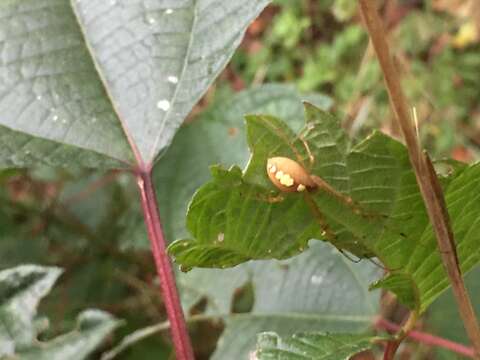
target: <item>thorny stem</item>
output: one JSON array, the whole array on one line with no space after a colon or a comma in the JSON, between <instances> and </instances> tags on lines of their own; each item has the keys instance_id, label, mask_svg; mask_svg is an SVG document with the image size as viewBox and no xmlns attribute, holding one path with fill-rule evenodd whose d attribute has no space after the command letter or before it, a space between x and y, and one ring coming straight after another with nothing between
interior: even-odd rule
<instances>
[{"instance_id":1,"label":"thorny stem","mask_svg":"<svg viewBox=\"0 0 480 360\"><path fill-rule=\"evenodd\" d=\"M462 355L470 358L474 358L474 352L473 348L468 347L464 345L424 332L412 330L407 335L407 337L417 342L432 346L440 347ZM400 331L402 327L383 318L379 318L374 326L378 329L381 329L389 331Z\"/></svg>"},{"instance_id":2,"label":"thorny stem","mask_svg":"<svg viewBox=\"0 0 480 360\"><path fill-rule=\"evenodd\" d=\"M428 212L429 217L436 235L438 247L443 264L449 277L465 328L475 350L475 359L480 359L480 327L477 321L473 307L464 284L456 251L453 233L451 229L442 191L437 177L427 155L422 152L421 148L412 123L407 102L402 90L399 77L385 37L384 28L376 8L376 1L370 0L358 0L363 17L384 75L384 79L388 90L395 117L401 129L406 142L410 161L414 169L417 181Z\"/></svg>"},{"instance_id":3,"label":"thorny stem","mask_svg":"<svg viewBox=\"0 0 480 360\"><path fill-rule=\"evenodd\" d=\"M161 224L156 195L151 175L151 171L144 171L140 170L137 174L137 183L140 190L142 207L145 221L151 245L164 302L171 329L172 340L176 354L176 359L181 360L193 360L194 358L189 336L178 293L174 277L170 260L166 251L166 244Z\"/></svg>"},{"instance_id":4,"label":"thorny stem","mask_svg":"<svg viewBox=\"0 0 480 360\"><path fill-rule=\"evenodd\" d=\"M403 326L397 329L397 333L394 339L388 342L385 350L383 360L393 360L396 352L403 340L407 337L414 327L418 318L419 314L418 309L414 309L416 310L411 311L409 316L407 320Z\"/></svg>"}]
</instances>

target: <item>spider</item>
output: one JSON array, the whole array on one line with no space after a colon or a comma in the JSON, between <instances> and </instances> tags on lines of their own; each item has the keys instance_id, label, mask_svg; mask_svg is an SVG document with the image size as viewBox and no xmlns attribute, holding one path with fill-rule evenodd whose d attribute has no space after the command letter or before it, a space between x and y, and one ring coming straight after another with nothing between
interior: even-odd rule
<instances>
[{"instance_id":1,"label":"spider","mask_svg":"<svg viewBox=\"0 0 480 360\"><path fill-rule=\"evenodd\" d=\"M310 194L316 191L325 191L352 209L355 214L365 216L370 216L367 212L363 211L361 207L350 197L338 191L320 177L312 174L307 170L301 155L295 147L290 146L298 161L285 157L272 157L267 159L266 169L268 177L275 187L283 193L303 193L305 199L318 223L322 230L321 235L325 237L330 243L334 244L337 238L335 233L330 227L325 217L320 210ZM310 149L308 144L304 139L304 135L300 134L297 138L302 142L308 156L309 162L309 168L313 167L315 159ZM271 196L266 200L270 203L284 201L281 195ZM337 248L340 252L350 260L354 262L359 262L362 258L353 259L346 254L344 250Z\"/></svg>"}]
</instances>

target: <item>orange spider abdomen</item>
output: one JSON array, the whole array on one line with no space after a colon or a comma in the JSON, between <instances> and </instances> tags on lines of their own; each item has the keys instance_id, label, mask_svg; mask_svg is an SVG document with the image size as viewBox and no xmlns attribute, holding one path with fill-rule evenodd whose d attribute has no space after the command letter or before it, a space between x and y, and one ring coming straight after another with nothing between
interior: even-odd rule
<instances>
[{"instance_id":1,"label":"orange spider abdomen","mask_svg":"<svg viewBox=\"0 0 480 360\"><path fill-rule=\"evenodd\" d=\"M267 174L272 183L280 190L284 192L300 192L313 189L317 187L310 175L300 164L295 161L285 157L275 157L267 159Z\"/></svg>"}]
</instances>

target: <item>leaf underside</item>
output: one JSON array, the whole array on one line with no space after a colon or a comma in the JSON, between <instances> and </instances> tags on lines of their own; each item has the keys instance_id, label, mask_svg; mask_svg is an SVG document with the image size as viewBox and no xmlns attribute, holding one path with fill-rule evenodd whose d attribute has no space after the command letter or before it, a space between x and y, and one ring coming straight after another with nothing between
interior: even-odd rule
<instances>
[{"instance_id":1,"label":"leaf underside","mask_svg":"<svg viewBox=\"0 0 480 360\"><path fill-rule=\"evenodd\" d=\"M88 310L81 313L77 319L77 327L72 331L46 342L37 340L39 329L36 316L37 307L41 299L48 294L61 273L59 268L50 268L32 265L24 265L14 268L0 271L0 358L18 358L24 360L61 360L65 359L78 360L84 360L120 323L110 315L104 312L96 310Z\"/></svg>"},{"instance_id":2,"label":"leaf underside","mask_svg":"<svg viewBox=\"0 0 480 360\"><path fill-rule=\"evenodd\" d=\"M344 334L312 333L299 333L287 339L281 339L276 333L268 333L258 334L257 347L255 354L257 360L305 360L309 359L322 360L348 360L354 355L372 348L374 338L370 335Z\"/></svg>"},{"instance_id":3,"label":"leaf underside","mask_svg":"<svg viewBox=\"0 0 480 360\"><path fill-rule=\"evenodd\" d=\"M411 278L414 284L406 295L405 281L397 288L390 283L389 289L402 295L403 299L411 300L407 305L412 306L417 298L422 312L449 284L437 251L436 243L404 145L377 131L361 142L352 146L348 143L338 122L330 115L306 104L307 123L302 136L315 159L311 173L321 177L339 192L352 198L354 206L325 191L318 191L308 194L320 212L322 219L310 209L301 193L282 194L283 202L269 202L267 197L278 194L268 178L265 170L267 158L275 156L289 157L309 166L305 144L280 120L270 116L247 116L248 140L252 156L243 174L237 166L227 170L217 167L212 168L213 179L198 190L191 202L187 216L187 227L194 239L178 240L168 249L182 267L228 267L253 259L287 258L303 251L311 238L328 241L338 248L352 253L361 258L374 256L381 260L386 268ZM462 271L467 273L478 261L480 236L475 229L480 207L475 195L479 193L480 165L472 165L464 168L460 167L442 181L455 234ZM321 224L325 222L334 236L324 236L325 226Z\"/></svg>"},{"instance_id":4,"label":"leaf underside","mask_svg":"<svg viewBox=\"0 0 480 360\"><path fill-rule=\"evenodd\" d=\"M226 317L226 326L212 359L215 360L248 358L248 353L255 349L256 334L265 331L274 331L282 336L290 336L299 331L324 331L357 333L366 331L373 321L378 311L380 292L367 292L367 284L377 277L380 272L374 265L368 262L353 264L328 244L318 242L313 244L310 251L282 262L272 261L262 261L244 264L239 267L208 274L209 286L204 287L202 283L198 283L199 272L210 271L205 269L195 269L188 273L179 275L180 283L196 289L207 297L209 308L209 313L222 315L229 311L230 307L220 307L216 299L223 298L222 305L232 301L234 293L226 294L223 285L226 276L239 287L244 284L239 272L246 273L245 277L249 277L254 291L254 304L250 313L232 314Z\"/></svg>"},{"instance_id":5,"label":"leaf underside","mask_svg":"<svg viewBox=\"0 0 480 360\"><path fill-rule=\"evenodd\" d=\"M226 64L239 44L248 25L268 3L268 0L250 0L238 2L226 2L219 0L139 0L83 1L55 0L9 0L0 2L0 141L6 145L0 152L0 167L25 167L40 163L53 166L68 166L72 163L90 167L123 167L141 163L150 164L167 149L180 124Z\"/></svg>"}]
</instances>

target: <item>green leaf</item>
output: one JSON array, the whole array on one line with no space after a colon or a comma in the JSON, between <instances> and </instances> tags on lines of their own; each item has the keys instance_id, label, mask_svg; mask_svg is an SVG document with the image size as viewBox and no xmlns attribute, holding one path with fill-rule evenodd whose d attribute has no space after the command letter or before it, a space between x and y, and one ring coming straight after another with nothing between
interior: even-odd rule
<instances>
[{"instance_id":1,"label":"green leaf","mask_svg":"<svg viewBox=\"0 0 480 360\"><path fill-rule=\"evenodd\" d=\"M176 2L115 0L100 2L93 0L72 1L58 0L11 0L0 3L2 54L0 62L0 139L5 146L0 153L0 167L24 167L40 162L48 165L63 166L73 162L92 167L121 167L136 161L151 164L157 156L166 150L180 124L226 64L239 44L248 25L268 3L268 0L253 0L226 3L218 0L188 0Z\"/></svg>"},{"instance_id":2,"label":"green leaf","mask_svg":"<svg viewBox=\"0 0 480 360\"><path fill-rule=\"evenodd\" d=\"M319 191L301 194L296 193L280 194L284 201L266 201L279 195L268 179L265 169L267 158L275 156L285 156L295 159L308 168L307 148L295 133L280 120L271 116L249 116L247 121L249 143L252 155L244 174L236 167L228 170L213 168L213 180L201 187L192 199L187 216L187 226L194 240L180 240L170 245L169 251L184 268L232 266L253 259L286 258L302 251L311 238L328 241L338 248L349 251L360 257L377 256L386 268L412 279L399 285L390 283L385 285L395 291L410 306L417 305L419 300L421 313L449 284L438 253L437 246L405 147L386 135L376 132L349 150L338 124L335 128L330 116L307 105L308 122L302 134L315 160L311 169L312 173L324 177L337 193L330 191ZM476 195L480 190L480 165L472 165L458 170L441 179L456 238L460 263L464 273L471 269L480 259L478 233L475 229L480 211ZM312 112L317 122L312 123ZM312 200L315 207L307 206Z\"/></svg>"},{"instance_id":3,"label":"green leaf","mask_svg":"<svg viewBox=\"0 0 480 360\"><path fill-rule=\"evenodd\" d=\"M67 334L58 337L46 342L41 342L37 340L39 330L36 315L37 308L41 299L49 293L53 285L62 272L57 268L50 268L32 265L25 265L14 268L0 271L0 357L4 356L25 359L34 359L57 360L64 359L81 360L86 358L120 323L110 315L97 310L85 311L79 315L77 329Z\"/></svg>"},{"instance_id":4,"label":"green leaf","mask_svg":"<svg viewBox=\"0 0 480 360\"><path fill-rule=\"evenodd\" d=\"M288 258L304 250L311 238L322 238L322 231L310 214L310 210L302 196L293 196L279 203L271 203L265 200L270 194L258 186L250 185L242 180L241 170L235 166L229 172L215 166L211 171L214 180L200 189L189 207L187 227L195 237L195 241L187 240L175 241L168 249L181 264L186 266L217 267L233 266L251 259ZM219 211L219 204L226 204L226 208Z\"/></svg>"},{"instance_id":5,"label":"green leaf","mask_svg":"<svg viewBox=\"0 0 480 360\"><path fill-rule=\"evenodd\" d=\"M348 360L354 355L367 350L371 349L377 339L368 334L359 335L353 334L304 333L296 334L287 339L282 339L275 333L259 333L257 341L257 349L255 352L255 358L259 360L298 360L302 359L329 360Z\"/></svg>"},{"instance_id":6,"label":"green leaf","mask_svg":"<svg viewBox=\"0 0 480 360\"><path fill-rule=\"evenodd\" d=\"M320 239L327 240L324 229L319 226L318 219L312 216L312 209L302 196L296 193L283 195L283 201L272 202L267 200L273 195L274 188L267 176L265 169L266 159L275 156L283 156L300 159L305 164L308 160L307 152L302 142L282 121L273 116L247 116L248 141L252 154L244 175L237 167L227 171L216 167L212 169L213 180L199 189L190 204L187 216L187 228L196 240L178 240L169 247L170 252L184 267L218 267L233 266L250 259L287 258L305 250L310 239ZM305 140L310 140L310 150L323 161L313 165L314 169L334 183L340 191L345 190L348 184L346 170L347 144L343 132L333 117L310 105L306 105L307 122ZM336 231L335 246L363 255L367 252L355 236L335 219L331 219L330 227ZM335 199L333 210L345 221L347 211L355 214Z\"/></svg>"},{"instance_id":7,"label":"green leaf","mask_svg":"<svg viewBox=\"0 0 480 360\"><path fill-rule=\"evenodd\" d=\"M367 286L379 273L379 269L368 262L353 263L329 245L316 242L308 252L287 261L263 261L242 265L242 271L246 271L245 266L249 266L248 272L251 276L254 293L254 304L251 313L235 314L226 317L226 328L217 346L213 359L218 360L240 358L248 358L248 353L254 349L256 334L265 331L274 331L283 336L290 336L300 331L363 332L368 328L376 315L379 303L379 292L367 292ZM206 273L212 283L223 284L216 279L225 274ZM219 287L215 292L209 289L210 299L215 294L217 298L222 294L226 297L226 291ZM180 278L187 279L200 269L195 269L190 273L184 274ZM204 290L199 286L199 292ZM238 270L235 268L228 271Z\"/></svg>"},{"instance_id":8,"label":"green leaf","mask_svg":"<svg viewBox=\"0 0 480 360\"><path fill-rule=\"evenodd\" d=\"M172 240L188 236L185 226L185 216L188 204L195 191L210 178L209 166L213 163L228 166L235 164L246 164L249 156L245 134L244 114L268 112L288 119L288 125L295 129L300 129L303 124L303 110L301 99L308 99L324 109L331 107L331 99L317 94L300 95L292 86L268 84L240 92L227 100L215 103L195 121L187 124L180 129L171 146L158 165L158 169L154 174L157 189L170 189L158 193L161 214L164 221L167 239ZM140 209L136 208L134 214L127 214L124 219L127 229L122 235L123 248L149 248L143 219L140 215Z\"/></svg>"},{"instance_id":9,"label":"green leaf","mask_svg":"<svg viewBox=\"0 0 480 360\"><path fill-rule=\"evenodd\" d=\"M378 289L382 288L394 292L397 296L399 301L411 309L420 309L420 301L418 287L417 289L416 284L411 276L407 274L396 272L392 272L384 277L384 278L374 283L370 286L370 290Z\"/></svg>"}]
</instances>

